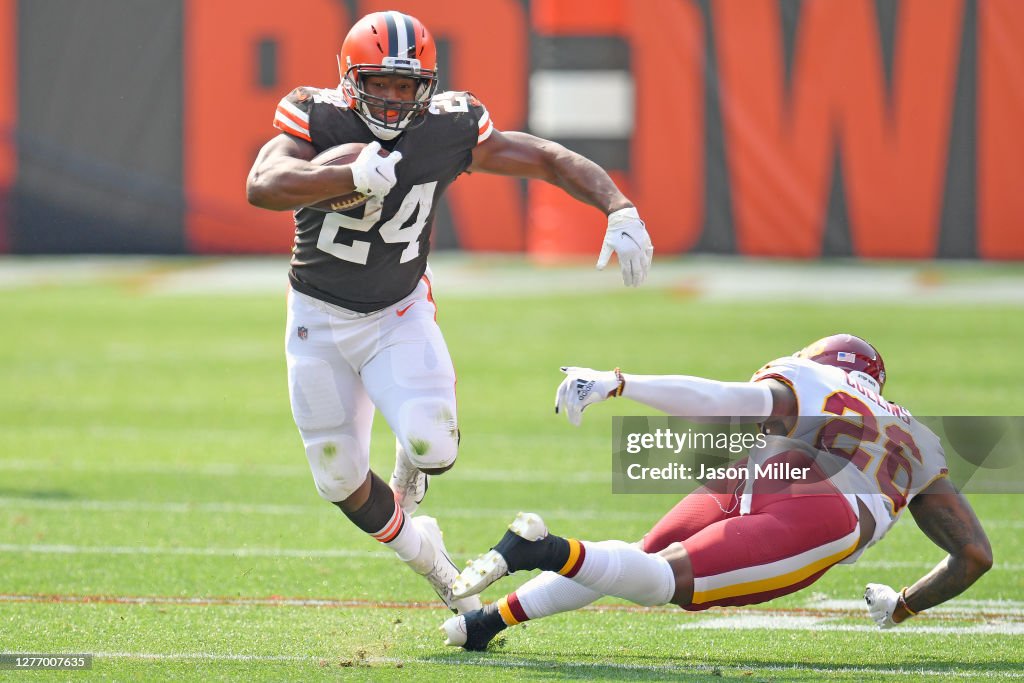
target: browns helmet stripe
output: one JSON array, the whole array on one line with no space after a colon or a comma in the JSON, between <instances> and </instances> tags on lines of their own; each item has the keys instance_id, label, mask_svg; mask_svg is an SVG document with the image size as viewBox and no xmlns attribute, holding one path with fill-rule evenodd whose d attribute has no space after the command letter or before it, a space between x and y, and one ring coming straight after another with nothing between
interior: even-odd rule
<instances>
[{"instance_id":1,"label":"browns helmet stripe","mask_svg":"<svg viewBox=\"0 0 1024 683\"><path fill-rule=\"evenodd\" d=\"M406 46L404 50L399 52L400 55L410 58L416 58L416 42L415 27L411 18L405 14L400 14L405 30L405 40Z\"/></svg>"},{"instance_id":2,"label":"browns helmet stripe","mask_svg":"<svg viewBox=\"0 0 1024 683\"><path fill-rule=\"evenodd\" d=\"M388 36L388 56L404 58L415 57L415 32L413 23L408 15L395 11L389 11L384 14Z\"/></svg>"},{"instance_id":3,"label":"browns helmet stripe","mask_svg":"<svg viewBox=\"0 0 1024 683\"><path fill-rule=\"evenodd\" d=\"M394 16L395 12L389 11L385 13L385 21L387 33L387 56L396 57L397 53L396 49L397 45L397 28Z\"/></svg>"}]
</instances>

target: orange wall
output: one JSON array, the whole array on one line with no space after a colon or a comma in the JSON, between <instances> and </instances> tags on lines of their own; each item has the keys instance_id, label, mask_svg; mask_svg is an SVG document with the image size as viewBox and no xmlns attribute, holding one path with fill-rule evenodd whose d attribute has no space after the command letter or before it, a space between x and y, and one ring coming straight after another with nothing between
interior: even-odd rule
<instances>
[{"instance_id":1,"label":"orange wall","mask_svg":"<svg viewBox=\"0 0 1024 683\"><path fill-rule=\"evenodd\" d=\"M188 206L186 232L189 249L199 252L287 252L292 241L289 216L260 210L246 204L245 180L259 147L276 133L271 124L278 101L294 86L337 84L338 78L334 54L352 21L335 0L305 0L291 4L286 12L277 0L249 0L242 6L227 1L185 0L185 179L185 195ZM278 41L278 74L284 88L267 90L259 87L256 64L257 44L262 38Z\"/></svg>"},{"instance_id":2,"label":"orange wall","mask_svg":"<svg viewBox=\"0 0 1024 683\"><path fill-rule=\"evenodd\" d=\"M721 88L729 96L723 113L739 249L750 254L814 256L820 252L835 150L841 153L854 253L863 256L928 256L934 254L938 230L963 7L963 0L903 0L897 29L892 98L886 91L873 0L846 0L840 3L805 3L790 83L785 87L778 3L773 0L721 0L715 6Z\"/></svg>"},{"instance_id":3,"label":"orange wall","mask_svg":"<svg viewBox=\"0 0 1024 683\"><path fill-rule=\"evenodd\" d=\"M980 15L978 105L979 148L978 153L978 255L987 258L1024 258L1024 194L1021 186L1024 179L1024 91L1022 84L1024 77L1024 3L1017 0L987 0L979 4Z\"/></svg>"},{"instance_id":4,"label":"orange wall","mask_svg":"<svg viewBox=\"0 0 1024 683\"><path fill-rule=\"evenodd\" d=\"M634 91L632 135L612 143L629 165L608 171L640 208L660 255L703 248L709 235L726 236L725 247L748 255L817 257L838 220L853 256L929 258L948 254L949 230L962 230L973 247L966 255L994 259L1024 259L1024 126L1024 0L896 0L889 77L875 0L801 3L794 44L788 47L778 0L487 0L297 0L287 6L268 0L181 0L184 12L183 101L185 244L188 251L222 253L285 253L292 240L290 215L251 208L245 200L244 181L258 148L277 132L270 126L276 102L296 85L332 86L338 82L335 55L352 21L366 12L395 8L418 16L448 48L451 73L441 74L446 87L472 90L488 107L499 130L526 130L530 106L531 40L554 43L599 37L627 47ZM459 179L445 197L458 245L472 250L525 251L536 255L597 254L604 222L600 214L542 183L476 174ZM32 0L0 0L0 115L0 253L16 246L5 189L16 188L17 42L17 10ZM277 84L265 88L258 82L257 45L263 39L277 43Z\"/></svg>"}]
</instances>

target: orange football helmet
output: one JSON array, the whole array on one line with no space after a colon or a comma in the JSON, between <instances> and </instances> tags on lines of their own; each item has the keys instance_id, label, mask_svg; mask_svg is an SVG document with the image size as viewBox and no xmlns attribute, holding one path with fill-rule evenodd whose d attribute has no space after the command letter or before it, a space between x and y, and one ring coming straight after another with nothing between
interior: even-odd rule
<instances>
[{"instance_id":1,"label":"orange football helmet","mask_svg":"<svg viewBox=\"0 0 1024 683\"><path fill-rule=\"evenodd\" d=\"M386 11L369 14L358 21L351 29L344 40L338 59L341 82L339 88L347 104L359 114L377 137L386 140L394 139L408 126L421 118L437 88L437 64L436 47L432 36L418 19L398 11ZM417 79L415 100L392 100L371 95L364 89L364 79L372 75L398 75ZM375 116L373 112L398 112L395 118Z\"/></svg>"}]
</instances>

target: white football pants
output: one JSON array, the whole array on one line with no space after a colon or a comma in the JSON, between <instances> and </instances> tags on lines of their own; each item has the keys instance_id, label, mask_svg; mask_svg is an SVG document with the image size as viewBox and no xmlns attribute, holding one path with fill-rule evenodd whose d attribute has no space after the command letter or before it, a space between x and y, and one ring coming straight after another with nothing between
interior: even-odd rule
<instances>
[{"instance_id":1,"label":"white football pants","mask_svg":"<svg viewBox=\"0 0 1024 683\"><path fill-rule=\"evenodd\" d=\"M369 471L369 446L374 407L380 410L412 463L421 468L444 468L456 461L458 441L454 368L445 342L435 319L436 308L431 295L429 281L425 275L417 288L404 299L380 311L367 314L353 312L294 291L289 291L286 342L290 400L294 419L301 435L318 493L328 501L339 502L349 497L364 481Z\"/></svg>"}]
</instances>

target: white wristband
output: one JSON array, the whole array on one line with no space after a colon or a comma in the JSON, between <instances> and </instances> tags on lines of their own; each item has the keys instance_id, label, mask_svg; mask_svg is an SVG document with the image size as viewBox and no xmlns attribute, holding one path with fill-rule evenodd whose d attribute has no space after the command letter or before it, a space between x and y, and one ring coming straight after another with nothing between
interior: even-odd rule
<instances>
[{"instance_id":1,"label":"white wristband","mask_svg":"<svg viewBox=\"0 0 1024 683\"><path fill-rule=\"evenodd\" d=\"M614 225L624 220L640 220L638 212L635 207L627 207L608 214L608 223L609 229L613 229Z\"/></svg>"}]
</instances>

